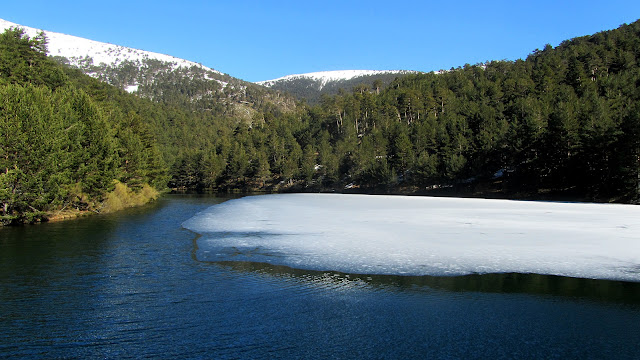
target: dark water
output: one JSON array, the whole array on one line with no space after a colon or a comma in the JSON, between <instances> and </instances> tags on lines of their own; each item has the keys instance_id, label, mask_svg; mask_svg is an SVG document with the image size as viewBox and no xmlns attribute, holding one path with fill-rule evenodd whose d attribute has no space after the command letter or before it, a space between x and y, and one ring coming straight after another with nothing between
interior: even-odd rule
<instances>
[{"instance_id":1,"label":"dark water","mask_svg":"<svg viewBox=\"0 0 640 360\"><path fill-rule=\"evenodd\" d=\"M204 358L211 359L334 358L409 359L640 359L640 284L519 274L477 275L451 278L379 276L306 271L247 262L214 263L198 261L196 235L181 228L180 223L223 199L211 197L168 196L154 205L107 216L96 216L74 221L0 230L0 358Z\"/></svg>"}]
</instances>

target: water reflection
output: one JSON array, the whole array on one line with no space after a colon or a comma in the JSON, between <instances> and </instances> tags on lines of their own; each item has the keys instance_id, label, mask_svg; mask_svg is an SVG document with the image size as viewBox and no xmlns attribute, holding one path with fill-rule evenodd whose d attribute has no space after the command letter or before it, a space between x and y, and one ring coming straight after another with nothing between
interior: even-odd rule
<instances>
[{"instance_id":1,"label":"water reflection","mask_svg":"<svg viewBox=\"0 0 640 360\"><path fill-rule=\"evenodd\" d=\"M313 283L329 282L335 287L349 287L366 285L376 288L390 290L413 291L422 292L434 289L456 292L475 292L492 293L545 295L604 302L610 302L640 305L640 283L604 280L575 278L549 275L511 273L475 274L460 276L414 276L351 274L332 271L318 271L297 269L286 266L263 263L242 261L207 262L215 264L240 272L247 272L265 274L280 278L292 278Z\"/></svg>"}]
</instances>

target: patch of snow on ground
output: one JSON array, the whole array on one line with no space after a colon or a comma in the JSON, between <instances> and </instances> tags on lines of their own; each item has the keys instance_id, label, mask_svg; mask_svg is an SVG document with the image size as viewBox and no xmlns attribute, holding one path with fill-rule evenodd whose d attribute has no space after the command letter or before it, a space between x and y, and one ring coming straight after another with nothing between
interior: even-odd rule
<instances>
[{"instance_id":1,"label":"patch of snow on ground","mask_svg":"<svg viewBox=\"0 0 640 360\"><path fill-rule=\"evenodd\" d=\"M226 86L228 85L228 82L226 82L219 80L213 80L217 82L221 85L222 90L223 89L227 87Z\"/></svg>"},{"instance_id":2,"label":"patch of snow on ground","mask_svg":"<svg viewBox=\"0 0 640 360\"><path fill-rule=\"evenodd\" d=\"M184 227L203 235L197 242L202 256L211 256L210 261L237 260L275 263L297 268L340 271L350 273L369 274L452 275L511 272L544 274L588 278L640 281L640 207L631 205L537 202L474 199L328 194L284 194L247 197L229 201L211 208L184 223Z\"/></svg>"},{"instance_id":3,"label":"patch of snow on ground","mask_svg":"<svg viewBox=\"0 0 640 360\"><path fill-rule=\"evenodd\" d=\"M125 91L130 92L128 93L133 93L138 91L139 85L140 84L137 84L133 85L129 85L125 87Z\"/></svg>"}]
</instances>

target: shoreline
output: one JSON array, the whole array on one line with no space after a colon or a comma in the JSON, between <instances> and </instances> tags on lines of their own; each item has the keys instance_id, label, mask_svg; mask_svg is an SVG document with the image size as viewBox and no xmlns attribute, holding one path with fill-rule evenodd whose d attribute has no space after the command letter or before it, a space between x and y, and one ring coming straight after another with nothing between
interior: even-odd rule
<instances>
[{"instance_id":1,"label":"shoreline","mask_svg":"<svg viewBox=\"0 0 640 360\"><path fill-rule=\"evenodd\" d=\"M147 184L145 184L136 191L123 183L116 181L114 189L110 192L106 194L103 201L95 205L99 210L90 210L68 209L63 208L50 211L42 211L37 219L31 222L20 222L6 225L4 224L0 225L0 229L6 226L38 224L71 220L96 214L107 214L134 207L145 205L154 201L160 196L161 192ZM84 202L87 208L92 207Z\"/></svg>"},{"instance_id":2,"label":"shoreline","mask_svg":"<svg viewBox=\"0 0 640 360\"><path fill-rule=\"evenodd\" d=\"M416 196L470 198L530 201L570 202L583 203L611 203L637 205L637 201L627 199L592 197L570 191L555 191L551 190L531 191L522 190L520 191L506 190L495 184L455 184L428 188L413 186L345 187L305 186L301 184L294 184L288 187L272 188L237 187L206 189L170 189L169 193L178 194L275 194L298 193L326 193L349 194L379 195Z\"/></svg>"},{"instance_id":3,"label":"shoreline","mask_svg":"<svg viewBox=\"0 0 640 360\"><path fill-rule=\"evenodd\" d=\"M75 219L82 217L89 216L96 213L91 211L85 210L64 210L62 211L56 211L45 214L44 218L45 220L40 223L57 222Z\"/></svg>"}]
</instances>

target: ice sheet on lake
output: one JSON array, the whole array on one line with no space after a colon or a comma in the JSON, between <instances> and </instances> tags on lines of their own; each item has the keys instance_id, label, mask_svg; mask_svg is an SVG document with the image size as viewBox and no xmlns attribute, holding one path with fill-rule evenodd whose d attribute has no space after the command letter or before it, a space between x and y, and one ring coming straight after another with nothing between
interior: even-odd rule
<instances>
[{"instance_id":1,"label":"ice sheet on lake","mask_svg":"<svg viewBox=\"0 0 640 360\"><path fill-rule=\"evenodd\" d=\"M576 277L640 281L640 207L631 205L560 203L448 198L323 194L284 194L245 197L216 205L184 223L184 227L203 235L198 241L198 255L212 261L237 259L272 263L305 269L330 270L363 274L458 275L473 273L508 272L550 274Z\"/></svg>"}]
</instances>

